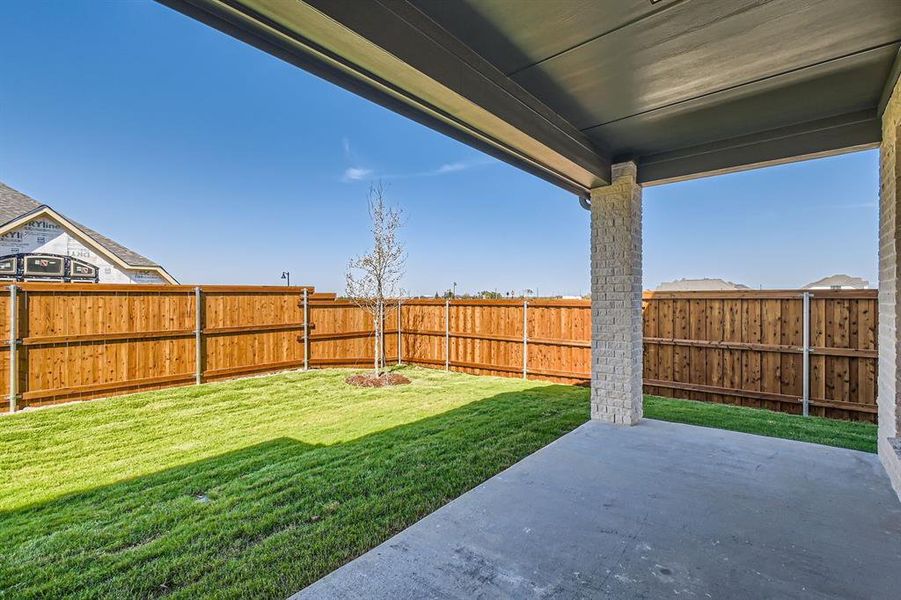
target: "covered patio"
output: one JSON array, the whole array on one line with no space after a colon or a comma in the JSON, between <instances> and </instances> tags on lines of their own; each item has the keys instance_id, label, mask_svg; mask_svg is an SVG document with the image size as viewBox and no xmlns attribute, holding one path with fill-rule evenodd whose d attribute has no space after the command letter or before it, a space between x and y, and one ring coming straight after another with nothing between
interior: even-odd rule
<instances>
[{"instance_id":1,"label":"covered patio","mask_svg":"<svg viewBox=\"0 0 901 600\"><path fill-rule=\"evenodd\" d=\"M896 597L901 577L901 508L875 456L861 452L646 419L630 429L596 421L588 422L297 594L294 599L369 598L590 598L809 598L868 599Z\"/></svg>"},{"instance_id":2,"label":"covered patio","mask_svg":"<svg viewBox=\"0 0 901 600\"><path fill-rule=\"evenodd\" d=\"M592 297L592 423L480 487L312 589L310 594L380 585L386 593L423 591L436 596L464 596L475 584L516 596L518 592L655 597L663 592L721 596L889 597L898 587L899 506L888 489L901 493L901 400L898 333L899 157L896 147L901 128L901 87L898 83L901 10L896 0L849 1L577 0L553 2L402 0L331 1L319 0L159 0L177 10L570 191L590 213ZM862 455L731 434L642 422L642 187L680 180L876 147L881 147L879 250L879 466ZM871 483L865 496L842 492L863 478ZM533 497L535 505L513 501Z\"/></svg>"}]
</instances>

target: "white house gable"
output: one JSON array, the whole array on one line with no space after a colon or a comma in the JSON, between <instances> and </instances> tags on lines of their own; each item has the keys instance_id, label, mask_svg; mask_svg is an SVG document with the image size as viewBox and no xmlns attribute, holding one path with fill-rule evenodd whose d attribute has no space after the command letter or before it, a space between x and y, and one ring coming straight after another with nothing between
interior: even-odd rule
<instances>
[{"instance_id":1,"label":"white house gable","mask_svg":"<svg viewBox=\"0 0 901 600\"><path fill-rule=\"evenodd\" d=\"M127 269L98 253L96 249L87 245L78 234L51 217L45 215L26 222L0 236L0 256L20 254L46 253L72 257L96 266L100 283L168 283L154 270Z\"/></svg>"}]
</instances>

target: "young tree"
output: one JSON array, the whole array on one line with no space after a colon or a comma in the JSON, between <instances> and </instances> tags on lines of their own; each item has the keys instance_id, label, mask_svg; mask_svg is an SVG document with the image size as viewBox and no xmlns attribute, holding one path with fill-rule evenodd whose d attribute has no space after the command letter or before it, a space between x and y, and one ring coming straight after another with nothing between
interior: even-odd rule
<instances>
[{"instance_id":1,"label":"young tree","mask_svg":"<svg viewBox=\"0 0 901 600\"><path fill-rule=\"evenodd\" d=\"M404 248L398 237L398 231L402 225L402 211L385 203L385 187L380 183L370 185L368 196L368 207L371 224L373 247L369 252L350 260L346 274L346 294L362 309L372 315L375 333L374 374L378 378L383 361L382 344L384 328L385 299L399 294L398 283L403 275L406 256Z\"/></svg>"}]
</instances>

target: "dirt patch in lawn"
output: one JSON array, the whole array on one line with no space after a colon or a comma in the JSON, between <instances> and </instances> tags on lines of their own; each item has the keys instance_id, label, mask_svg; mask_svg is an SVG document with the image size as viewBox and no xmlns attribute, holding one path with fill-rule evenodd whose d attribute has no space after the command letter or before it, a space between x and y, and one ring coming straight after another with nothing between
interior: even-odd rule
<instances>
[{"instance_id":1,"label":"dirt patch in lawn","mask_svg":"<svg viewBox=\"0 0 901 600\"><path fill-rule=\"evenodd\" d=\"M345 379L346 383L359 387L370 387L374 388L391 386L409 384L410 380L406 377L402 375L394 373L384 373L378 376L372 373L367 373L349 376Z\"/></svg>"}]
</instances>

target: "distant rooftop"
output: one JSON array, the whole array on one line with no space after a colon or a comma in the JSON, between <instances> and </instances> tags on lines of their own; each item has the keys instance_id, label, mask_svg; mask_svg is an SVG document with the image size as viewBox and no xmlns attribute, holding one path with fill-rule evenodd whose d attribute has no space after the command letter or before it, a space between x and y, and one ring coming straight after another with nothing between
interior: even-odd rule
<instances>
[{"instance_id":1,"label":"distant rooftop","mask_svg":"<svg viewBox=\"0 0 901 600\"><path fill-rule=\"evenodd\" d=\"M810 283L804 286L804 289L869 289L869 281L859 277L855 277L844 274L835 274Z\"/></svg>"},{"instance_id":2,"label":"distant rooftop","mask_svg":"<svg viewBox=\"0 0 901 600\"><path fill-rule=\"evenodd\" d=\"M721 279L715 278L687 279L683 278L678 280L662 283L655 288L655 291L677 292L684 291L717 291L740 290L746 290L750 289L748 286Z\"/></svg>"}]
</instances>

